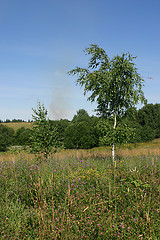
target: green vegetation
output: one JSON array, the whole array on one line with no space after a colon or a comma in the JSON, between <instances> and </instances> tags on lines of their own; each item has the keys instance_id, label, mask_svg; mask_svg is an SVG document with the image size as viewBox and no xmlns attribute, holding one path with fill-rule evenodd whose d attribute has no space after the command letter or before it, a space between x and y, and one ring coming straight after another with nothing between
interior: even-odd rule
<instances>
[{"instance_id":1,"label":"green vegetation","mask_svg":"<svg viewBox=\"0 0 160 240\"><path fill-rule=\"evenodd\" d=\"M33 109L34 114L33 115L34 123L33 127L31 131L30 138L30 144L32 151L39 154L40 153L47 157L48 154L52 153L52 151L53 147L57 147L58 145L57 131L56 128L52 127L54 125L51 125L49 119L47 119L47 116L48 112L46 108L38 102L37 107L37 109Z\"/></svg>"},{"instance_id":2,"label":"green vegetation","mask_svg":"<svg viewBox=\"0 0 160 240\"><path fill-rule=\"evenodd\" d=\"M0 152L3 152L7 150L7 147L11 145L14 140L14 130L11 128L6 127L2 125L0 125Z\"/></svg>"},{"instance_id":3,"label":"green vegetation","mask_svg":"<svg viewBox=\"0 0 160 240\"><path fill-rule=\"evenodd\" d=\"M73 118L73 119L66 129L65 128L64 139L64 144L65 148L72 149L89 149L98 146L99 139L98 130L96 126L97 122L98 122L98 118L92 117L89 116L87 112L83 109L80 109L77 113Z\"/></svg>"},{"instance_id":4,"label":"green vegetation","mask_svg":"<svg viewBox=\"0 0 160 240\"><path fill-rule=\"evenodd\" d=\"M160 203L160 189L159 185L160 173L160 118L160 104L147 104L138 111L134 106L139 101L146 102L142 91L143 80L138 74L130 54L123 54L110 60L104 50L95 45L91 45L86 51L91 57L88 69L77 68L72 70L70 74L78 74L77 83L84 87L85 93L91 91L89 100L98 102L97 110L101 117L89 116L85 109L80 109L71 121L66 120L52 121L47 118L47 109L38 102L37 109L33 109L33 123L25 123L21 120L8 120L0 125L0 153L0 179L0 239L20 239L53 239L57 240L64 239L97 239L101 240L106 239L144 239L160 239L159 225ZM114 146L115 142L117 147L116 156L114 154ZM18 149L17 154L13 153L13 149ZM111 161L111 145L113 159ZM5 153L9 148L12 152ZM19 126L14 129L10 126ZM25 146L29 146L26 152ZM113 165L113 161L118 164ZM153 140L148 143L142 143ZM21 146L24 146L23 152Z\"/></svg>"},{"instance_id":5,"label":"green vegetation","mask_svg":"<svg viewBox=\"0 0 160 240\"><path fill-rule=\"evenodd\" d=\"M29 157L22 154L11 156L4 154L0 162L0 222L0 239L53 239L57 240L62 239L125 239L160 239L159 225L160 203L159 184L160 174L160 155L141 156L135 157L131 151L131 157L118 157L118 164L116 168L112 165L111 157L102 157L101 149L93 150L82 150L78 151L72 150L68 151L64 150L47 159L45 162L38 162L33 156ZM109 150L104 149L105 156ZM136 153L140 150L135 149Z\"/></svg>"},{"instance_id":6,"label":"green vegetation","mask_svg":"<svg viewBox=\"0 0 160 240\"><path fill-rule=\"evenodd\" d=\"M140 76L137 71L135 64L133 61L136 58L128 53L126 54L118 55L110 59L104 50L95 44L91 44L90 47L85 49L86 55L90 55L91 57L89 61L88 68L82 68L78 67L70 71L69 70L69 74L78 76L77 82L80 86L84 86L84 96L88 91L90 94L88 100L92 102L97 101L97 111L100 116L104 118L114 118L114 123L112 129L107 127L107 143L109 140L113 147L112 150L112 157L114 163L114 159L115 151L114 153L115 144L124 141L126 142L128 139L129 127L125 127L126 131L124 131L124 126L119 125L118 130L116 129L117 123L117 117L123 115L126 111L128 109L135 106L139 101L142 103L147 103L143 93L142 88L144 80ZM106 136L102 134L101 138L105 138L104 142L106 142ZM119 134L121 136L119 139Z\"/></svg>"},{"instance_id":7,"label":"green vegetation","mask_svg":"<svg viewBox=\"0 0 160 240\"><path fill-rule=\"evenodd\" d=\"M44 135L47 128L50 135L50 142L52 147L56 146L71 149L86 149L101 146L111 146L113 142L113 134L109 134L113 131L116 136L118 145L126 143L126 142L131 143L147 142L160 137L160 104L146 104L145 106L138 110L134 107L127 110L123 116L118 118L117 131L115 132L113 130L113 126L114 120L111 116L111 118L104 119L100 117L90 116L88 114L84 109L80 109L74 117L71 121L64 119L59 120L55 121L49 120L46 121L47 125L46 130L44 127ZM37 125L33 122L31 123L18 122L14 123L0 123L0 151L5 151L11 146L22 146L24 147L30 145L30 136L33 136L33 132L30 130ZM55 136L56 131L56 145L54 140ZM6 127L11 125L11 128ZM13 126L16 125L16 128Z\"/></svg>"}]
</instances>

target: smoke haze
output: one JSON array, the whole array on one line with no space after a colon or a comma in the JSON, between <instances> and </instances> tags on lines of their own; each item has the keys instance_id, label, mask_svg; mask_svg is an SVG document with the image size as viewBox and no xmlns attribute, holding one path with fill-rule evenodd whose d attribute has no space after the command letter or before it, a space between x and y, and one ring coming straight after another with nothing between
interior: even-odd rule
<instances>
[{"instance_id":1,"label":"smoke haze","mask_svg":"<svg viewBox=\"0 0 160 240\"><path fill-rule=\"evenodd\" d=\"M58 120L66 118L71 115L73 111L72 108L73 108L71 102L71 87L68 79L67 78L66 70L61 68L55 72L54 81L53 91L52 98L50 106L50 111L52 116L54 120Z\"/></svg>"}]
</instances>

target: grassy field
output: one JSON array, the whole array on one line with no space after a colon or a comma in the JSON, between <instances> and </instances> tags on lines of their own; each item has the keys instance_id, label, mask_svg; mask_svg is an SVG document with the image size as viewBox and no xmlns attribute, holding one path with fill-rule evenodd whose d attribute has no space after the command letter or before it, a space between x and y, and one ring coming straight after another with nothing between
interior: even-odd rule
<instances>
[{"instance_id":1,"label":"grassy field","mask_svg":"<svg viewBox=\"0 0 160 240\"><path fill-rule=\"evenodd\" d=\"M3 125L14 129L14 131L15 131L20 128L22 127L27 128L32 128L33 124L34 123L22 122L17 122L13 123L11 122L9 123L0 123Z\"/></svg>"},{"instance_id":2,"label":"grassy field","mask_svg":"<svg viewBox=\"0 0 160 240\"><path fill-rule=\"evenodd\" d=\"M131 145L117 149L116 163L116 168L112 165L110 148L98 148L90 150L64 150L59 152L45 160L36 160L35 156L24 153L16 154L0 154L0 199L1 203L0 208L0 239L60 239L64 240L77 239L147 239L160 240L159 222L160 208L160 177L159 173L160 169L160 163L159 140L148 144Z\"/></svg>"}]
</instances>

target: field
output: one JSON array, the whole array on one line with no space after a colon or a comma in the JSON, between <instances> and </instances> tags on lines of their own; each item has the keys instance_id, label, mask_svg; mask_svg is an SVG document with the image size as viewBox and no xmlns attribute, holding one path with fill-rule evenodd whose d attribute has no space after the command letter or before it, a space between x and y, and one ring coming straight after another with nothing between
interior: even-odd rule
<instances>
[{"instance_id":1,"label":"field","mask_svg":"<svg viewBox=\"0 0 160 240\"><path fill-rule=\"evenodd\" d=\"M159 140L146 144L130 145L117 149L116 163L116 167L112 165L110 149L106 148L98 148L90 150L66 150L60 151L46 160L42 159L38 160L35 156L24 153L16 154L0 154L0 199L1 203L0 208L0 239L60 239L64 240L77 239L140 239L151 239L156 240L160 239L160 233L159 229L160 223L160 177L159 173L160 169L160 142Z\"/></svg>"},{"instance_id":2,"label":"field","mask_svg":"<svg viewBox=\"0 0 160 240\"><path fill-rule=\"evenodd\" d=\"M28 123L29 122L11 122L7 123L0 123L3 125L14 129L14 131L15 131L20 128L22 127L27 128L32 128L33 124L32 122Z\"/></svg>"}]
</instances>

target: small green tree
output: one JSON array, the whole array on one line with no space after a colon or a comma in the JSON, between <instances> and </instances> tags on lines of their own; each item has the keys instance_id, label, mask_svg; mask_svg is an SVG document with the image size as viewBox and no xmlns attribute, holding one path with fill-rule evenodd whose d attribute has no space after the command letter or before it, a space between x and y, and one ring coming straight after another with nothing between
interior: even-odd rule
<instances>
[{"instance_id":1,"label":"small green tree","mask_svg":"<svg viewBox=\"0 0 160 240\"><path fill-rule=\"evenodd\" d=\"M114 122L113 129L115 129L117 124L117 115L123 115L127 109L136 105L140 101L142 103L146 101L142 90L143 82L144 81L138 73L134 63L133 62L134 57L131 55L129 53L115 56L111 59L108 56L104 50L95 44L91 44L90 47L85 49L86 54L91 56L89 63L88 68L82 68L78 67L68 72L71 75L78 75L77 84L84 87L84 95L88 92L91 93L88 99L92 102L97 100L97 111L101 116L106 117L114 116ZM114 161L114 154L115 156L114 148L114 144L113 142L112 153L113 163Z\"/></svg>"},{"instance_id":2,"label":"small green tree","mask_svg":"<svg viewBox=\"0 0 160 240\"><path fill-rule=\"evenodd\" d=\"M54 127L50 124L50 120L47 117L48 112L46 108L38 102L37 107L37 109L32 109L34 113L32 116L33 120L34 120L33 125L34 125L32 130L31 139L31 146L33 151L37 153L41 153L46 157L47 157L49 153L53 152L53 147L54 149L58 146L57 131L55 127Z\"/></svg>"}]
</instances>

